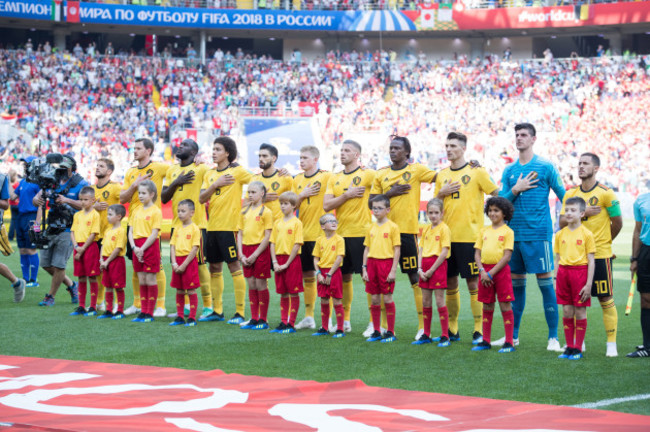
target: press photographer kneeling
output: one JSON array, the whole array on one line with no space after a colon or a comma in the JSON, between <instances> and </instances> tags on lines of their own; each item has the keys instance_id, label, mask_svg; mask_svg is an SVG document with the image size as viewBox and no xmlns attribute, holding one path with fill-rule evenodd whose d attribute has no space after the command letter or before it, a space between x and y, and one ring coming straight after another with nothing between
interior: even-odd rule
<instances>
[{"instance_id":1,"label":"press photographer kneeling","mask_svg":"<svg viewBox=\"0 0 650 432\"><path fill-rule=\"evenodd\" d=\"M74 249L71 238L70 229L72 225L74 213L80 209L79 193L82 188L89 185L76 171L76 162L72 156L54 153L32 161L28 167L27 181L38 184L41 189L33 200L33 204L39 208L35 224L30 233L33 242L41 251L40 263L42 268L52 276L51 287L49 292L38 305L45 306L53 306L55 302L55 296L61 283L65 284L71 296L72 304L78 303L77 284L72 281L65 273L68 261ZM45 222L41 224L47 202L49 209Z\"/></svg>"}]
</instances>

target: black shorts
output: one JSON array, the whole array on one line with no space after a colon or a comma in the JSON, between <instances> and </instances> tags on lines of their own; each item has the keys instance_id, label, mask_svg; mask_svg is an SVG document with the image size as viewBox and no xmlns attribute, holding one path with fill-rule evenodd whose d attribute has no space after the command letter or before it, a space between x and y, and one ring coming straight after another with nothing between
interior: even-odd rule
<instances>
[{"instance_id":1,"label":"black shorts","mask_svg":"<svg viewBox=\"0 0 650 432\"><path fill-rule=\"evenodd\" d=\"M448 278L460 276L464 279L478 277L479 274L477 265L475 261L475 254L474 243L469 243L451 242L450 255L447 261L448 264L447 273Z\"/></svg>"},{"instance_id":2,"label":"black shorts","mask_svg":"<svg viewBox=\"0 0 650 432\"><path fill-rule=\"evenodd\" d=\"M315 245L315 241L305 241L301 248L301 252L300 256L302 267L302 271L305 272L311 271L315 271L313 255L313 250Z\"/></svg>"},{"instance_id":3,"label":"black shorts","mask_svg":"<svg viewBox=\"0 0 650 432\"><path fill-rule=\"evenodd\" d=\"M237 246L236 241L236 233L231 231L208 231L204 243L204 256L208 263L218 263L225 262L229 264L238 260Z\"/></svg>"},{"instance_id":4,"label":"black shorts","mask_svg":"<svg viewBox=\"0 0 650 432\"><path fill-rule=\"evenodd\" d=\"M363 255L365 247L364 244L365 237L344 237L345 247L345 254L341 268L341 273L346 275L355 273L360 274L362 271Z\"/></svg>"},{"instance_id":5,"label":"black shorts","mask_svg":"<svg viewBox=\"0 0 650 432\"><path fill-rule=\"evenodd\" d=\"M417 234L408 234L402 233L400 235L401 243L400 262L400 266L402 273L411 274L416 274L418 270L418 259Z\"/></svg>"},{"instance_id":6,"label":"black shorts","mask_svg":"<svg viewBox=\"0 0 650 432\"><path fill-rule=\"evenodd\" d=\"M206 263L206 261L204 251L204 245L206 244L207 238L207 230L204 228L199 230L201 230L201 243L199 247L199 249L197 253L198 264L201 265ZM172 226L170 233L170 240L173 235L174 231L174 229ZM170 264L171 262L171 253L170 255Z\"/></svg>"},{"instance_id":7,"label":"black shorts","mask_svg":"<svg viewBox=\"0 0 650 432\"><path fill-rule=\"evenodd\" d=\"M595 260L595 264L593 284L591 290L591 297L607 297L613 295L613 283L611 262L611 258L600 258Z\"/></svg>"},{"instance_id":8,"label":"black shorts","mask_svg":"<svg viewBox=\"0 0 650 432\"><path fill-rule=\"evenodd\" d=\"M638 257L637 278L637 290L641 293L650 293L650 247L642 243L641 246Z\"/></svg>"}]
</instances>

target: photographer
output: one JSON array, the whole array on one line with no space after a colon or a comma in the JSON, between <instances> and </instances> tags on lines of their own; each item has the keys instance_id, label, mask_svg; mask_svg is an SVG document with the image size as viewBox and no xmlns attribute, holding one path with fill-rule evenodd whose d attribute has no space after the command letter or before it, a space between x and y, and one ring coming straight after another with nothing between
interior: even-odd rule
<instances>
[{"instance_id":1,"label":"photographer","mask_svg":"<svg viewBox=\"0 0 650 432\"><path fill-rule=\"evenodd\" d=\"M37 183L41 188L33 200L33 204L39 208L36 222L40 225L43 208L47 200L50 209L47 218L47 228L42 233L41 238L36 243L41 249L41 267L52 276L51 287L49 292L38 305L45 306L54 306L55 296L61 283L65 283L73 304L78 303L78 295L77 284L64 274L68 261L73 251L73 246L70 233L74 213L82 207L79 201L79 193L82 188L89 185L76 171L76 162L73 157L67 155L51 154L43 161L35 161L30 166L29 181Z\"/></svg>"}]
</instances>

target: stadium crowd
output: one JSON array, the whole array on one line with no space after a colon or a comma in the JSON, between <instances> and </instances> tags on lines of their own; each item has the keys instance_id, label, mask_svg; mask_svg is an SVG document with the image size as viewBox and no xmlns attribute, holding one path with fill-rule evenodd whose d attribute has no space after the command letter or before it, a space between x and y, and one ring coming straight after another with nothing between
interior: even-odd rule
<instances>
[{"instance_id":1,"label":"stadium crowd","mask_svg":"<svg viewBox=\"0 0 650 432\"><path fill-rule=\"evenodd\" d=\"M647 117L650 84L644 57L578 59L546 61L506 61L493 56L472 60L462 56L453 61L428 61L424 55L408 57L408 61L397 61L396 53L329 52L324 58L311 61L276 61L264 56L257 58L242 53L218 55L204 67L187 59L151 57L53 54L38 50L0 51L0 77L4 86L0 98L6 121L13 121L23 134L0 147L4 172L25 155L58 151L76 154L81 175L90 179L98 158L109 157L119 162L114 176L121 179L129 164L123 153L137 136L151 136L157 144L156 155L162 156L175 128L213 129L215 134L237 135L240 130L240 108L263 107L298 114L298 102L309 102L319 107L317 116L325 145L338 147L347 134L387 135L393 133L410 137L414 145L414 160L438 169L448 164L441 144L432 148L431 143L442 143L448 130L463 130L470 136L469 154L483 162L495 179L512 156L509 133L516 119L526 118L540 126L539 135L547 144L539 151L558 165L567 181L580 153L597 148L603 156L602 182L635 195L649 180L647 170L635 161L649 158L648 134L643 122ZM364 162L371 168L387 165L387 155L381 149L384 141L364 144Z\"/></svg>"}]
</instances>

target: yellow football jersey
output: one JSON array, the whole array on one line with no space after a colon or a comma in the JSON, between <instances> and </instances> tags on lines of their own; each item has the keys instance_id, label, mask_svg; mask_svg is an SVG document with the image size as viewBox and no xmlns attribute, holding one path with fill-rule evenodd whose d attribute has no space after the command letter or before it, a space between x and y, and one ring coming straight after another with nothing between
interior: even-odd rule
<instances>
[{"instance_id":1,"label":"yellow football jersey","mask_svg":"<svg viewBox=\"0 0 650 432\"><path fill-rule=\"evenodd\" d=\"M241 206L243 190L243 185L250 183L253 174L239 165L235 167L229 166L222 170L213 169L209 170L205 173L203 183L200 189L205 190L219 178L224 175L229 174L233 176L235 180L233 184L217 188L210 198L208 211L209 215L208 222L208 231L237 231L240 218Z\"/></svg>"},{"instance_id":2,"label":"yellow football jersey","mask_svg":"<svg viewBox=\"0 0 650 432\"><path fill-rule=\"evenodd\" d=\"M122 190L127 190L138 177L144 176L151 174L150 180L153 181L156 186L158 194L154 203L158 208L161 208L161 196L163 181L167 171L169 169L169 165L165 163L155 162L150 162L143 168L134 167L130 168L125 174L124 183ZM135 191L132 196L129 206L129 220L128 218L129 225L132 225L133 218L142 207L138 194L138 191Z\"/></svg>"},{"instance_id":3,"label":"yellow football jersey","mask_svg":"<svg viewBox=\"0 0 650 432\"><path fill-rule=\"evenodd\" d=\"M247 245L257 245L261 243L265 235L265 230L273 230L273 216L271 210L264 206L261 206L257 208L250 208L246 213L242 212L239 227L242 232L242 244Z\"/></svg>"},{"instance_id":4,"label":"yellow football jersey","mask_svg":"<svg viewBox=\"0 0 650 432\"><path fill-rule=\"evenodd\" d=\"M612 249L611 226L610 217L622 216L619 202L614 192L606 186L597 183L590 191L583 191L580 186L575 187L571 189L565 194L561 214L565 214L565 204L567 199L573 197L580 197L584 199L588 206L597 206L601 207L601 212L593 216L582 218L582 224L591 231L594 236L596 244L596 251L595 258L609 258L613 256Z\"/></svg>"},{"instance_id":5,"label":"yellow football jersey","mask_svg":"<svg viewBox=\"0 0 650 432\"><path fill-rule=\"evenodd\" d=\"M313 251L313 257L319 258L318 265L319 268L331 268L334 264L338 256L345 256L345 243L343 237L335 233L329 240L324 234L317 238Z\"/></svg>"},{"instance_id":6,"label":"yellow football jersey","mask_svg":"<svg viewBox=\"0 0 650 432\"><path fill-rule=\"evenodd\" d=\"M149 237L154 229L161 230L162 218L162 213L161 209L154 205L153 205L148 208L141 208L136 216L132 219L133 239L141 238L145 238Z\"/></svg>"},{"instance_id":7,"label":"yellow football jersey","mask_svg":"<svg viewBox=\"0 0 650 432\"><path fill-rule=\"evenodd\" d=\"M303 200L301 203L297 214L303 225L304 241L314 241L320 236L321 232L319 218L326 213L323 208L323 200L331 173L319 169L316 173L308 177L303 173L299 174L294 178L293 185L293 190L296 194L300 194L305 188L315 184L319 184L321 188L319 194Z\"/></svg>"},{"instance_id":8,"label":"yellow football jersey","mask_svg":"<svg viewBox=\"0 0 650 432\"><path fill-rule=\"evenodd\" d=\"M92 233L96 234L94 241L97 241L100 230L100 218L99 214L96 210L92 209L88 212L81 210L75 213L73 217L73 223L71 229L75 236L76 243L85 243Z\"/></svg>"},{"instance_id":9,"label":"yellow football jersey","mask_svg":"<svg viewBox=\"0 0 650 432\"><path fill-rule=\"evenodd\" d=\"M555 242L553 247L554 253L559 254L560 260L559 265L573 266L588 265L588 253L596 253L595 239L593 233L581 224L577 229L571 231L568 226L559 231L556 235Z\"/></svg>"},{"instance_id":10,"label":"yellow football jersey","mask_svg":"<svg viewBox=\"0 0 650 432\"><path fill-rule=\"evenodd\" d=\"M450 249L451 230L443 221L435 227L428 225L423 230L420 239L419 247L422 249L422 257L440 256L443 247ZM447 256L447 258L449 257L449 250Z\"/></svg>"},{"instance_id":11,"label":"yellow football jersey","mask_svg":"<svg viewBox=\"0 0 650 432\"><path fill-rule=\"evenodd\" d=\"M385 194L395 183L404 184L410 184L411 190L406 194L395 196L391 198L391 210L388 215L389 219L397 224L401 233L415 234L419 233L418 219L420 204L421 183L431 183L434 179L436 173L425 166L417 163L412 164L408 164L402 169L394 169L390 166L381 169L377 171L370 194Z\"/></svg>"},{"instance_id":12,"label":"yellow football jersey","mask_svg":"<svg viewBox=\"0 0 650 432\"><path fill-rule=\"evenodd\" d=\"M97 202L106 202L109 206L120 203L119 196L121 189L121 184L110 181L102 187L95 185L93 187L95 191L95 198ZM103 238L103 234L109 226L107 219L107 210L99 211L98 212L100 216L100 232L98 239Z\"/></svg>"},{"instance_id":13,"label":"yellow football jersey","mask_svg":"<svg viewBox=\"0 0 650 432\"><path fill-rule=\"evenodd\" d=\"M111 255L116 248L121 248L120 252L118 256L125 256L126 252L126 246L127 236L126 229L121 225L116 228L110 226L104 231L102 245L102 251L100 251L103 257L107 257Z\"/></svg>"},{"instance_id":14,"label":"yellow football jersey","mask_svg":"<svg viewBox=\"0 0 650 432\"><path fill-rule=\"evenodd\" d=\"M484 224L484 205L485 195L495 191L499 188L491 179L487 171L483 168L471 168L468 163L461 168L457 169L446 168L439 172L435 182L435 191L433 195L437 195L443 185L452 182L459 182L460 186L459 191L445 197L443 201L444 207L443 221L448 225L451 231L451 242L476 243L480 231Z\"/></svg>"},{"instance_id":15,"label":"yellow football jersey","mask_svg":"<svg viewBox=\"0 0 650 432\"><path fill-rule=\"evenodd\" d=\"M285 221L284 218L275 221L270 240L275 246L275 251L276 255L289 255L295 244L300 244L301 246L304 242L303 229L303 223L296 217L292 217L289 221Z\"/></svg>"},{"instance_id":16,"label":"yellow football jersey","mask_svg":"<svg viewBox=\"0 0 650 432\"><path fill-rule=\"evenodd\" d=\"M276 193L278 196L284 192L288 191L292 191L293 185L293 178L290 176L279 176L277 169L276 172L268 177L263 175L262 173L254 175L251 181L259 181L264 184L268 193ZM278 199L264 203L266 204L264 205L272 211L273 220L277 220L283 216Z\"/></svg>"},{"instance_id":17,"label":"yellow football jersey","mask_svg":"<svg viewBox=\"0 0 650 432\"><path fill-rule=\"evenodd\" d=\"M170 242L170 246L175 246L175 253L177 257L188 256L194 246L201 247L201 232L199 227L195 223L191 223L186 226L182 225L179 227L174 229Z\"/></svg>"},{"instance_id":18,"label":"yellow football jersey","mask_svg":"<svg viewBox=\"0 0 650 432\"><path fill-rule=\"evenodd\" d=\"M177 177L190 171L194 171L195 175L194 179L191 183L185 184L177 188L171 200L172 204L173 214L172 228L175 229L182 226L182 222L178 219L177 212L178 203L186 199L193 200L195 207L195 212L192 220L199 228L203 229L207 228L207 215L205 205L199 203L199 197L203 182L205 173L210 169L206 164L197 164L193 163L184 167L179 164L175 164L169 167L165 179L165 184L170 185Z\"/></svg>"},{"instance_id":19,"label":"yellow football jersey","mask_svg":"<svg viewBox=\"0 0 650 432\"><path fill-rule=\"evenodd\" d=\"M325 194L338 197L345 193L350 186L357 187L366 187L363 197L349 199L336 209L336 215L339 223L337 233L343 237L364 237L368 231L372 220L372 215L368 205L368 200L376 172L374 170L358 168L350 173L341 172L331 175Z\"/></svg>"},{"instance_id":20,"label":"yellow football jersey","mask_svg":"<svg viewBox=\"0 0 650 432\"><path fill-rule=\"evenodd\" d=\"M401 242L400 231L398 225L390 220L388 220L380 226L376 223L372 223L370 228L364 240L364 246L368 247L369 251L368 256L370 258L385 259L394 257L394 246L401 246Z\"/></svg>"},{"instance_id":21,"label":"yellow football jersey","mask_svg":"<svg viewBox=\"0 0 650 432\"><path fill-rule=\"evenodd\" d=\"M480 232L477 240L475 244L475 248L481 250L481 262L484 264L496 264L500 261L504 254L505 250L513 250L514 246L514 232L508 225L503 225L496 229L491 226L484 226Z\"/></svg>"}]
</instances>

